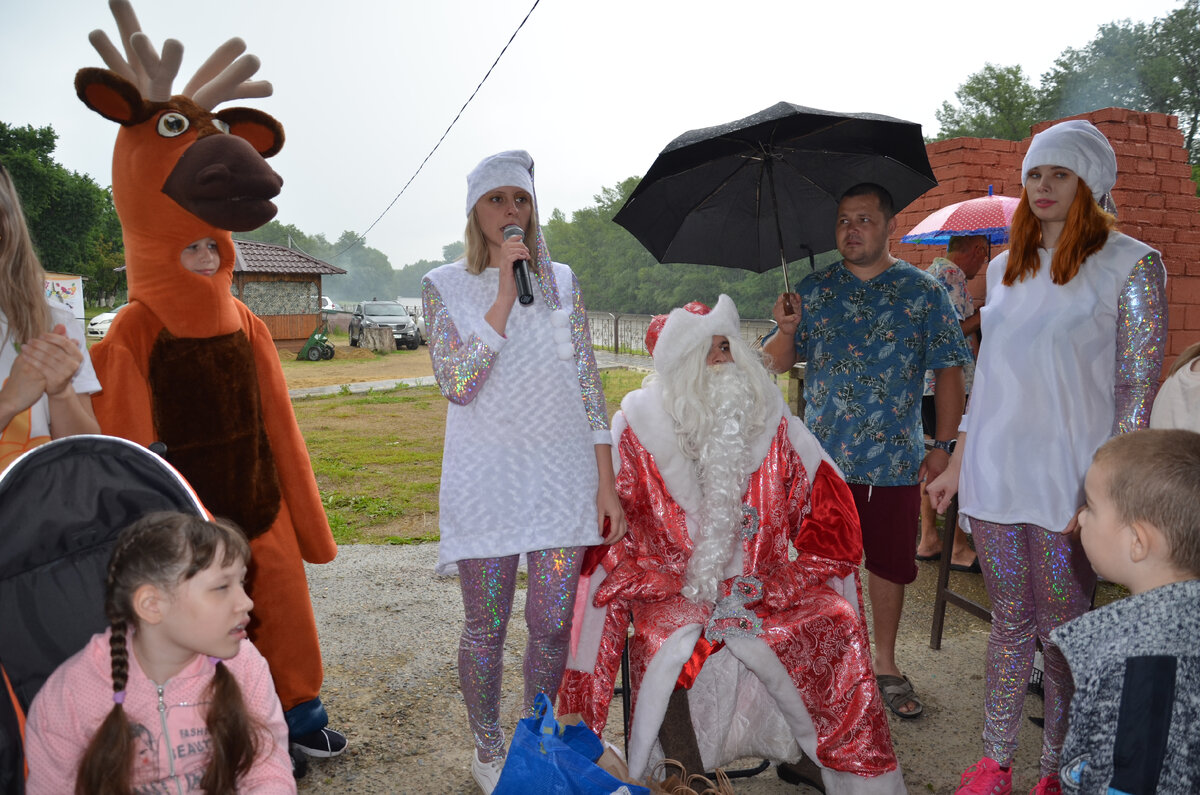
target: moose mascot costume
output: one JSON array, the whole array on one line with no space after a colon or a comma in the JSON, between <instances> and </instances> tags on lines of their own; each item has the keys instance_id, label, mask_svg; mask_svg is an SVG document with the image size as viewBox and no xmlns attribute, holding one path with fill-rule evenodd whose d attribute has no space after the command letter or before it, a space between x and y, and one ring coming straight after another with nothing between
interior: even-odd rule
<instances>
[{"instance_id":1,"label":"moose mascot costume","mask_svg":"<svg viewBox=\"0 0 1200 795\"><path fill-rule=\"evenodd\" d=\"M249 231L272 219L282 180L265 161L283 145L282 126L270 115L248 108L212 109L226 99L269 96L270 83L249 80L260 64L237 38L220 46L178 96L170 91L182 59L182 44L166 39L160 56L141 29L128 0L109 0L126 54L124 58L101 30L89 37L110 69L83 68L76 75L76 94L90 109L119 124L112 169L113 198L123 229L130 303L91 353L103 390L93 401L102 431L144 444L163 443L166 458L187 478L211 513L234 520L250 540L252 555L248 586L255 603L249 635L268 661L295 749L314 756L333 756L345 749L345 737L326 728L327 716L319 696L324 671L303 562L326 563L337 552L320 499L305 444L295 420L276 348L264 323L230 293L236 253L230 231ZM184 248L207 237L215 241L220 264L211 276L189 271L180 262Z\"/></svg>"}]
</instances>

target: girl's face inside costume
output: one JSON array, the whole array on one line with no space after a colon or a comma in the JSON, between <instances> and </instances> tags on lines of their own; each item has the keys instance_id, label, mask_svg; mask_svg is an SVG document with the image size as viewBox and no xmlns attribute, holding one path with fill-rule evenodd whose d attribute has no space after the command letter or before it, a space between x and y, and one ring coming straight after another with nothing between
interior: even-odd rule
<instances>
[{"instance_id":1,"label":"girl's face inside costume","mask_svg":"<svg viewBox=\"0 0 1200 795\"><path fill-rule=\"evenodd\" d=\"M180 260L184 268L191 272L210 277L215 274L220 265L220 256L217 243L212 237L205 237L194 242L185 247L181 253Z\"/></svg>"},{"instance_id":2,"label":"girl's face inside costume","mask_svg":"<svg viewBox=\"0 0 1200 795\"><path fill-rule=\"evenodd\" d=\"M1061 223L1065 222L1076 195L1079 178L1075 172L1065 167L1050 165L1043 165L1029 169L1026 180L1026 190L1031 210L1034 216L1044 223Z\"/></svg>"}]
</instances>

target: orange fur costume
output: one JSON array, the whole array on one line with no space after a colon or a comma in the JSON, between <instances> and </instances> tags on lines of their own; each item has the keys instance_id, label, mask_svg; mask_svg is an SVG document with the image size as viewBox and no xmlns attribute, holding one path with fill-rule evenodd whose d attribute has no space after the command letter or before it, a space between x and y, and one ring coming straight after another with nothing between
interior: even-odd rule
<instances>
[{"instance_id":1,"label":"orange fur costume","mask_svg":"<svg viewBox=\"0 0 1200 795\"><path fill-rule=\"evenodd\" d=\"M86 68L76 75L79 98L98 114L121 124L113 155L113 197L123 228L130 303L90 353L104 390L93 399L102 431L144 444L165 443L165 457L184 474L212 514L235 520L251 541L250 593L255 603L249 635L268 661L293 737L323 727L327 719L319 698L324 669L303 564L332 561L337 552L292 407L276 349L264 323L230 293L235 256L231 232L256 228L272 218L282 181L264 161L283 146L283 128L267 114L246 107L211 111L223 99L270 94L270 84L247 81L259 64L236 38L217 50L181 95L169 95L183 46L168 39L158 60L126 0L111 2L129 60L126 64L100 31L91 38L111 70ZM207 236L217 241L221 266L211 278L187 271L179 259L184 247Z\"/></svg>"}]
</instances>

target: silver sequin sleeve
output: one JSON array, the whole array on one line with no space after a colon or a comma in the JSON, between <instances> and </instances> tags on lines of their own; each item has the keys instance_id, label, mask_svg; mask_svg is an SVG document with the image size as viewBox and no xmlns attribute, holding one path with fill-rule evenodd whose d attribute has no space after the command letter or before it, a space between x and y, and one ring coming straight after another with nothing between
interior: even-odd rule
<instances>
[{"instance_id":1,"label":"silver sequin sleeve","mask_svg":"<svg viewBox=\"0 0 1200 795\"><path fill-rule=\"evenodd\" d=\"M601 381L595 358L590 329L578 279L572 273L572 307L570 317L571 335L584 407L592 430L608 432L609 424L607 409Z\"/></svg>"},{"instance_id":2,"label":"silver sequin sleeve","mask_svg":"<svg viewBox=\"0 0 1200 795\"><path fill-rule=\"evenodd\" d=\"M425 278L422 283L422 297L424 316L427 322L428 342L435 378L443 395L453 403L464 405L472 401L485 383L499 352L489 347L474 334L467 341L463 341L438 290L429 279Z\"/></svg>"},{"instance_id":3,"label":"silver sequin sleeve","mask_svg":"<svg viewBox=\"0 0 1200 795\"><path fill-rule=\"evenodd\" d=\"M1118 305L1115 374L1115 410L1113 435L1148 427L1151 409L1158 387L1164 356L1167 333L1166 269L1158 255L1151 252L1136 263L1120 296Z\"/></svg>"}]
</instances>

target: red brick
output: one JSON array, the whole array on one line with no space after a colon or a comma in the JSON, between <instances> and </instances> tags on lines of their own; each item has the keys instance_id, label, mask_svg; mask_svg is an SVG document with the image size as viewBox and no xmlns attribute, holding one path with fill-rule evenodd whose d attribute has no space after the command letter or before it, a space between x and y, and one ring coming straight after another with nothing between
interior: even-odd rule
<instances>
[{"instance_id":1,"label":"red brick","mask_svg":"<svg viewBox=\"0 0 1200 795\"><path fill-rule=\"evenodd\" d=\"M1124 221L1145 225L1151 225L1155 226L1162 225L1165 215L1165 211L1136 207L1129 207L1126 209L1122 209L1122 205L1118 204L1118 213L1120 218Z\"/></svg>"},{"instance_id":2,"label":"red brick","mask_svg":"<svg viewBox=\"0 0 1200 795\"><path fill-rule=\"evenodd\" d=\"M1168 176L1154 177L1159 180L1159 191L1166 195L1172 195L1184 193L1186 180L1180 178Z\"/></svg>"},{"instance_id":3,"label":"red brick","mask_svg":"<svg viewBox=\"0 0 1200 795\"><path fill-rule=\"evenodd\" d=\"M1191 168L1189 164L1173 162L1164 158L1161 158L1155 161L1157 166L1157 173L1164 176L1177 177L1187 179L1191 179Z\"/></svg>"},{"instance_id":4,"label":"red brick","mask_svg":"<svg viewBox=\"0 0 1200 795\"><path fill-rule=\"evenodd\" d=\"M1164 225L1177 229L1191 229L1196 219L1196 215L1183 211L1175 210L1173 211L1167 211L1163 221Z\"/></svg>"},{"instance_id":5,"label":"red brick","mask_svg":"<svg viewBox=\"0 0 1200 795\"><path fill-rule=\"evenodd\" d=\"M1200 278L1194 277L1183 277L1172 280L1167 280L1169 302L1184 304L1200 304Z\"/></svg>"},{"instance_id":6,"label":"red brick","mask_svg":"<svg viewBox=\"0 0 1200 795\"><path fill-rule=\"evenodd\" d=\"M1147 128L1143 127L1129 127L1127 138L1130 140L1139 141L1144 141L1148 140L1148 135Z\"/></svg>"},{"instance_id":7,"label":"red brick","mask_svg":"<svg viewBox=\"0 0 1200 795\"><path fill-rule=\"evenodd\" d=\"M1154 174L1159 169L1170 164L1154 160L1140 159L1135 159L1135 172L1141 174Z\"/></svg>"},{"instance_id":8,"label":"red brick","mask_svg":"<svg viewBox=\"0 0 1200 795\"><path fill-rule=\"evenodd\" d=\"M1165 205L1165 197L1160 193L1148 193L1142 195L1142 203L1144 207L1152 209L1162 209Z\"/></svg>"},{"instance_id":9,"label":"red brick","mask_svg":"<svg viewBox=\"0 0 1200 795\"><path fill-rule=\"evenodd\" d=\"M1194 227L1187 229L1178 229L1175 233L1175 242L1182 244L1195 246L1200 244L1200 229Z\"/></svg>"},{"instance_id":10,"label":"red brick","mask_svg":"<svg viewBox=\"0 0 1200 795\"><path fill-rule=\"evenodd\" d=\"M1161 248L1166 244L1172 243L1174 231L1157 227L1145 227L1140 239L1156 248Z\"/></svg>"},{"instance_id":11,"label":"red brick","mask_svg":"<svg viewBox=\"0 0 1200 795\"><path fill-rule=\"evenodd\" d=\"M1165 206L1169 209L1180 209L1192 211L1200 211L1200 197L1196 196L1194 191L1190 194L1182 194L1165 196Z\"/></svg>"},{"instance_id":12,"label":"red brick","mask_svg":"<svg viewBox=\"0 0 1200 795\"><path fill-rule=\"evenodd\" d=\"M1195 247L1177 242L1167 242L1158 247L1166 261L1168 274L1188 275L1188 268L1200 269L1200 263L1197 259Z\"/></svg>"},{"instance_id":13,"label":"red brick","mask_svg":"<svg viewBox=\"0 0 1200 795\"><path fill-rule=\"evenodd\" d=\"M1178 128L1178 117L1174 115L1169 115L1167 118L1167 126L1171 128Z\"/></svg>"},{"instance_id":14,"label":"red brick","mask_svg":"<svg viewBox=\"0 0 1200 795\"><path fill-rule=\"evenodd\" d=\"M1138 149L1139 143L1128 141L1110 141L1118 158L1127 157L1140 157Z\"/></svg>"},{"instance_id":15,"label":"red brick","mask_svg":"<svg viewBox=\"0 0 1200 795\"><path fill-rule=\"evenodd\" d=\"M1195 331L1200 330L1200 306L1194 305L1181 305L1182 311L1173 313L1182 317L1183 323L1183 328L1189 329Z\"/></svg>"},{"instance_id":16,"label":"red brick","mask_svg":"<svg viewBox=\"0 0 1200 795\"><path fill-rule=\"evenodd\" d=\"M1110 107L1095 111L1087 115L1094 125L1098 126L1105 122L1114 122L1123 123L1129 115L1132 115L1131 111L1125 109L1114 107Z\"/></svg>"},{"instance_id":17,"label":"red brick","mask_svg":"<svg viewBox=\"0 0 1200 795\"><path fill-rule=\"evenodd\" d=\"M1187 329L1186 317L1188 305L1180 305L1183 311L1173 311L1169 303L1168 306L1168 331L1181 331ZM908 258L900 257L903 260ZM913 260L907 260L911 263Z\"/></svg>"},{"instance_id":18,"label":"red brick","mask_svg":"<svg viewBox=\"0 0 1200 795\"><path fill-rule=\"evenodd\" d=\"M1150 127L1148 130L1148 140L1152 143L1156 143L1167 144L1175 146L1182 146L1183 140L1182 134L1176 129L1160 127Z\"/></svg>"},{"instance_id":19,"label":"red brick","mask_svg":"<svg viewBox=\"0 0 1200 795\"><path fill-rule=\"evenodd\" d=\"M1122 189L1128 191L1157 191L1161 189L1162 183L1161 178L1155 177L1125 174L1118 176L1117 185Z\"/></svg>"}]
</instances>

